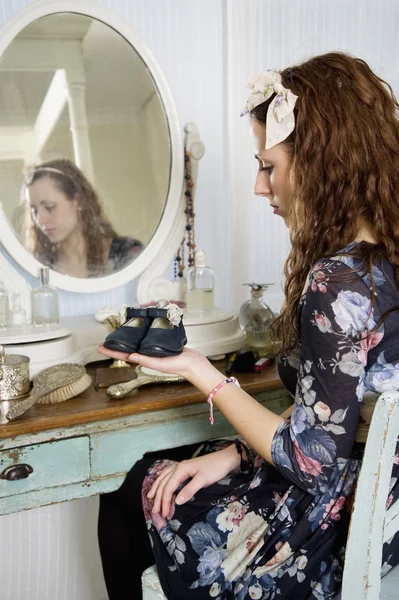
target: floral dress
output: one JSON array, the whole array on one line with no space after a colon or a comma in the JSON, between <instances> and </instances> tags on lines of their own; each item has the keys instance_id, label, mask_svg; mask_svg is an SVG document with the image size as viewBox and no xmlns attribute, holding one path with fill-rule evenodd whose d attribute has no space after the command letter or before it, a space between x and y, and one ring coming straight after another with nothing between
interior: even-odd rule
<instances>
[{"instance_id":1,"label":"floral dress","mask_svg":"<svg viewBox=\"0 0 399 600\"><path fill-rule=\"evenodd\" d=\"M374 267L375 300L371 308L370 275L362 276L357 260L348 255L321 259L311 271L300 305L301 319L301 349L296 359L293 355L279 362L280 376L287 389L295 396L295 406L291 418L281 423L272 440L273 467L257 455L248 470L236 470L221 481L201 490L185 505L175 505L167 520L151 513L151 502L145 497L157 474L170 461L156 461L143 483L143 507L160 579L168 599L265 600L277 599L333 598L340 589L352 498L359 472L364 444L355 441L362 403L374 401L381 392L399 388L399 313L391 313L377 330L372 331L381 317L389 308L399 305L399 293L392 266L387 260ZM384 545L382 573L399 563L399 536L395 536ZM399 496L399 452L394 462L388 504ZM201 453L214 452L232 441L220 440L204 443Z\"/></svg>"}]
</instances>

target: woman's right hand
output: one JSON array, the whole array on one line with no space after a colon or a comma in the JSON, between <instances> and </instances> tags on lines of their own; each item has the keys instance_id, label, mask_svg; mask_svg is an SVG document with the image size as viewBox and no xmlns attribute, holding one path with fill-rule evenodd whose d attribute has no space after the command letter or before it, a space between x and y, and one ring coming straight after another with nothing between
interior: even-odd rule
<instances>
[{"instance_id":1,"label":"woman's right hand","mask_svg":"<svg viewBox=\"0 0 399 600\"><path fill-rule=\"evenodd\" d=\"M197 491L221 480L240 465L240 457L234 443L219 451L183 461L167 467L161 471L147 495L153 502L152 514L160 514L165 519L170 513L174 494L180 485L189 479L188 483L181 489L174 501L178 504L183 504L193 497Z\"/></svg>"},{"instance_id":2,"label":"woman's right hand","mask_svg":"<svg viewBox=\"0 0 399 600\"><path fill-rule=\"evenodd\" d=\"M136 363L148 368L164 373L181 375L190 381L192 372L201 369L201 366L209 365L209 361L204 355L197 351L189 348L184 348L182 353L176 356L159 358L147 356L137 353L130 354L109 350L102 345L97 348L99 353L115 359Z\"/></svg>"}]
</instances>

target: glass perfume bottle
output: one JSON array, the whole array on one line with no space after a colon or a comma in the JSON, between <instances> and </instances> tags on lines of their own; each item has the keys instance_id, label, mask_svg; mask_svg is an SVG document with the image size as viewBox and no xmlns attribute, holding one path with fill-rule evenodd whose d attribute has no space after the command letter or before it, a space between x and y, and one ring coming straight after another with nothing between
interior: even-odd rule
<instances>
[{"instance_id":1,"label":"glass perfume bottle","mask_svg":"<svg viewBox=\"0 0 399 600\"><path fill-rule=\"evenodd\" d=\"M20 294L16 293L11 293L9 300L9 320L10 326L15 327L23 327L26 323L26 312L22 305L21 298Z\"/></svg>"},{"instance_id":2,"label":"glass perfume bottle","mask_svg":"<svg viewBox=\"0 0 399 600\"><path fill-rule=\"evenodd\" d=\"M186 307L188 312L211 312L214 308L214 274L212 269L206 265L206 255L203 250L199 250L195 254L194 266L189 269L187 273Z\"/></svg>"},{"instance_id":3,"label":"glass perfume bottle","mask_svg":"<svg viewBox=\"0 0 399 600\"><path fill-rule=\"evenodd\" d=\"M253 284L242 284L247 285L251 288L251 298L242 305L239 311L239 321L246 334L246 340L248 349L258 352L260 357L273 353L273 345L270 333L270 328L274 318L274 314L267 304L263 300L263 292L273 284L263 284L251 283Z\"/></svg>"},{"instance_id":4,"label":"glass perfume bottle","mask_svg":"<svg viewBox=\"0 0 399 600\"><path fill-rule=\"evenodd\" d=\"M57 289L49 284L49 267L45 267L39 269L40 287L33 289L31 294L32 304L32 323L35 325L42 325L59 323L58 294Z\"/></svg>"},{"instance_id":5,"label":"glass perfume bottle","mask_svg":"<svg viewBox=\"0 0 399 600\"><path fill-rule=\"evenodd\" d=\"M0 281L0 328L6 328L8 324L9 319L8 300L8 295L3 281Z\"/></svg>"}]
</instances>

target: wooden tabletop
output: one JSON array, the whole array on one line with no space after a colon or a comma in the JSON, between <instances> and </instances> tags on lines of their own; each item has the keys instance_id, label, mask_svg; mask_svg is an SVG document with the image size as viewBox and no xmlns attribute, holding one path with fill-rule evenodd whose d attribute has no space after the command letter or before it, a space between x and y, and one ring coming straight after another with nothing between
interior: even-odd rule
<instances>
[{"instance_id":1,"label":"wooden tabletop","mask_svg":"<svg viewBox=\"0 0 399 600\"><path fill-rule=\"evenodd\" d=\"M58 404L36 405L20 418L11 422L6 421L4 413L8 410L6 401L0 402L0 409L4 407L1 417L0 432L0 439L14 437L20 435L84 424L146 412L180 407L204 402L204 395L187 382L146 385L124 399L114 400L107 395L105 387L96 391L94 384L95 374L98 367L103 368L112 362L102 361L87 365L87 371L92 377L92 383L88 389L76 397ZM242 388L249 393L281 389L283 385L277 373L276 362L265 369L262 374L252 373L243 373L235 374ZM226 360L213 363L219 370L224 372L226 365ZM132 380L135 376L134 366L132 366Z\"/></svg>"}]
</instances>

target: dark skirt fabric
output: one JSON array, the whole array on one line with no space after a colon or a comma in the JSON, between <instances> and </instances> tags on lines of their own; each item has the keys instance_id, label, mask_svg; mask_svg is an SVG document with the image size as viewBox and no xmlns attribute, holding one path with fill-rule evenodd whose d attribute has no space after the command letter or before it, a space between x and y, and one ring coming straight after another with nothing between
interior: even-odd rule
<instances>
[{"instance_id":1,"label":"dark skirt fabric","mask_svg":"<svg viewBox=\"0 0 399 600\"><path fill-rule=\"evenodd\" d=\"M253 472L234 472L226 479L201 490L185 505L175 505L171 514L165 520L159 515L151 515L152 502L145 498L157 474L172 461L159 460L154 463L143 482L142 499L147 526L162 587L169 600L202 600L209 599L226 600L317 599L332 599L341 589L344 555L351 509L351 497L345 499L341 493L346 481L354 481L362 463L357 459L350 459L337 487L335 498L326 504L325 498L312 495L287 481L276 469L262 460L256 458ZM384 546L383 563L383 575L399 562L399 539L397 535ZM201 454L220 449L231 441L221 441L204 444ZM395 484L390 494L389 503L399 497L399 485Z\"/></svg>"},{"instance_id":2,"label":"dark skirt fabric","mask_svg":"<svg viewBox=\"0 0 399 600\"><path fill-rule=\"evenodd\" d=\"M163 460L157 461L148 472L143 485L143 507L161 582L169 599L209 600L329 599L340 590L345 549L353 498L362 458L356 440L364 402L374 402L383 391L399 389L399 320L397 312L391 312L379 327L383 315L399 304L399 292L393 267L385 258L373 268L374 296L371 290L371 277L356 257L361 255L361 244L352 243L337 256L321 259L311 270L299 307L301 337L298 352L281 358L279 372L283 383L296 400L291 417L280 424L273 437L271 448L273 465L268 464L260 457L255 457L251 470L234 472L224 479L200 491L185 505L175 505L167 520L151 513L151 504L146 495L159 471L168 463ZM398 538L396 536L384 546L383 574L399 562ZM399 452L393 464L389 504L399 496ZM228 442L206 443L202 452L213 452Z\"/></svg>"}]
</instances>

